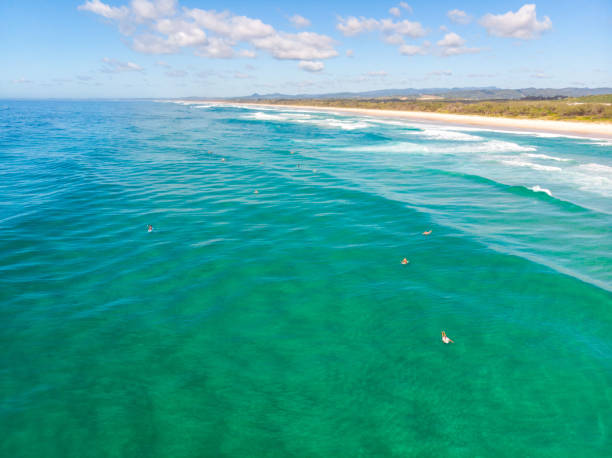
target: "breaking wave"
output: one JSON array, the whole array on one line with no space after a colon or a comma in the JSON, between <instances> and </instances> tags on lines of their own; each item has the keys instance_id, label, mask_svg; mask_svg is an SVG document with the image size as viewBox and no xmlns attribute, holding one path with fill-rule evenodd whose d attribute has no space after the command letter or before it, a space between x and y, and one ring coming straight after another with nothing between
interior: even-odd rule
<instances>
[{"instance_id":1,"label":"breaking wave","mask_svg":"<svg viewBox=\"0 0 612 458\"><path fill-rule=\"evenodd\" d=\"M498 162L507 165L521 167L525 167L530 168L534 170L554 172L560 172L563 170L559 167L551 166L533 163L533 162L524 161L517 159L503 159Z\"/></svg>"},{"instance_id":2,"label":"breaking wave","mask_svg":"<svg viewBox=\"0 0 612 458\"><path fill-rule=\"evenodd\" d=\"M415 135L423 137L434 140L465 141L481 141L482 137L477 136L468 134L461 132L452 130L427 128L428 129L416 130L411 130L403 132L403 134L410 135Z\"/></svg>"},{"instance_id":3,"label":"breaking wave","mask_svg":"<svg viewBox=\"0 0 612 458\"><path fill-rule=\"evenodd\" d=\"M492 140L488 141L475 143L460 143L451 146L435 145L407 142L398 142L379 145L375 145L359 147L344 147L338 149L345 150L370 152L393 153L423 153L444 154L467 153L496 153L511 152L534 151L536 147L526 146L522 146L515 143L497 140Z\"/></svg>"},{"instance_id":4,"label":"breaking wave","mask_svg":"<svg viewBox=\"0 0 612 458\"><path fill-rule=\"evenodd\" d=\"M535 186L528 188L529 189L535 192L542 192L546 194L551 197L552 197L552 194L550 190L545 188L540 187L539 185L535 185Z\"/></svg>"}]
</instances>

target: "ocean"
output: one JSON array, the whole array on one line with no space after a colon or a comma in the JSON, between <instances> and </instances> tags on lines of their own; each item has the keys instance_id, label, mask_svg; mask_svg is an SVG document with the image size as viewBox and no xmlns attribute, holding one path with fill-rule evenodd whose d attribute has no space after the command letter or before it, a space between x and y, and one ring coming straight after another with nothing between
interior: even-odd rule
<instances>
[{"instance_id":1,"label":"ocean","mask_svg":"<svg viewBox=\"0 0 612 458\"><path fill-rule=\"evenodd\" d=\"M609 457L612 434L612 141L531 133L515 133L296 109L129 101L2 101L0 106L0 457L338 457L342 456L551 457ZM439 339L443 329L455 343L446 345Z\"/></svg>"}]
</instances>

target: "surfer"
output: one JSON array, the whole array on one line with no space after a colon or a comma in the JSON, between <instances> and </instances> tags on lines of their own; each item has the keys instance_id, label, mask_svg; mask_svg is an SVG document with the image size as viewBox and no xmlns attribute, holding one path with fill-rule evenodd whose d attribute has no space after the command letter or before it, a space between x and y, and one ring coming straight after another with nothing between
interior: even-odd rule
<instances>
[{"instance_id":1,"label":"surfer","mask_svg":"<svg viewBox=\"0 0 612 458\"><path fill-rule=\"evenodd\" d=\"M442 341L446 344L453 343L455 342L449 338L446 334L445 331L441 331L441 337Z\"/></svg>"},{"instance_id":2,"label":"surfer","mask_svg":"<svg viewBox=\"0 0 612 458\"><path fill-rule=\"evenodd\" d=\"M153 227L150 223L148 226L148 232L152 232L153 228Z\"/></svg>"},{"instance_id":3,"label":"surfer","mask_svg":"<svg viewBox=\"0 0 612 458\"><path fill-rule=\"evenodd\" d=\"M256 190L255 189L254 194L258 194L258 190Z\"/></svg>"},{"instance_id":4,"label":"surfer","mask_svg":"<svg viewBox=\"0 0 612 458\"><path fill-rule=\"evenodd\" d=\"M425 235L430 235L432 232L432 230L428 230L430 231L426 231L421 234Z\"/></svg>"},{"instance_id":5,"label":"surfer","mask_svg":"<svg viewBox=\"0 0 612 458\"><path fill-rule=\"evenodd\" d=\"M405 265L409 263L410 262L406 259L408 258L403 258L403 261L402 259L401 264Z\"/></svg>"}]
</instances>

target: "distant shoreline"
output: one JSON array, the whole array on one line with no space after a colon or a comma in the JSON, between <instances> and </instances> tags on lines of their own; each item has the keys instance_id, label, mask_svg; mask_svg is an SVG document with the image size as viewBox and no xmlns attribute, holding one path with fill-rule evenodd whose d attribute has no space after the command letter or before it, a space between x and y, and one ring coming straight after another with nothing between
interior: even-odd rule
<instances>
[{"instance_id":1,"label":"distant shoreline","mask_svg":"<svg viewBox=\"0 0 612 458\"><path fill-rule=\"evenodd\" d=\"M571 121L493 117L473 115L439 113L429 112L407 111L360 108L325 107L302 105L259 103L255 102L232 102L216 100L180 100L181 102L191 104L205 103L228 104L250 106L258 106L279 109L287 108L296 109L306 109L316 111L335 113L344 113L387 118L397 118L422 122L430 122L468 127L481 127L487 129L498 129L519 132L529 132L552 133L564 135L608 139L612 139L612 124L592 122L581 122Z\"/></svg>"}]
</instances>

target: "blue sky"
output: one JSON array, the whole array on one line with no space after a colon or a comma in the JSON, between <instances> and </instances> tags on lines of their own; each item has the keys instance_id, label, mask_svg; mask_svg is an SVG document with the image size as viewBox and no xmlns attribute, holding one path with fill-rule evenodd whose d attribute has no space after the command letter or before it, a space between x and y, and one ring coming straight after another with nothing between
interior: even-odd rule
<instances>
[{"instance_id":1,"label":"blue sky","mask_svg":"<svg viewBox=\"0 0 612 458\"><path fill-rule=\"evenodd\" d=\"M415 1L379 3L364 1L306 2L161 0L0 1L0 97L139 97L236 96L254 93L316 93L397 88L492 86L508 88L531 87L612 86L612 2L607 0L581 2L552 0L529 3L522 1L479 2L475 1Z\"/></svg>"}]
</instances>

